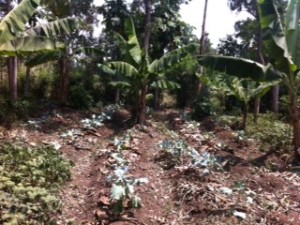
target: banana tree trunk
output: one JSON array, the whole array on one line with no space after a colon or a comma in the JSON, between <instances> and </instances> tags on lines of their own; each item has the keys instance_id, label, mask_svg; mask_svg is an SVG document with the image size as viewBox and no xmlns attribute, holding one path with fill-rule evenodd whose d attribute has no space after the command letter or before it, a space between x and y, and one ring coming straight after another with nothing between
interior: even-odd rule
<instances>
[{"instance_id":1,"label":"banana tree trunk","mask_svg":"<svg viewBox=\"0 0 300 225\"><path fill-rule=\"evenodd\" d=\"M24 91L24 96L27 97L29 96L30 80L30 69L31 69L30 67L26 67L26 74L25 78Z\"/></svg>"},{"instance_id":2,"label":"banana tree trunk","mask_svg":"<svg viewBox=\"0 0 300 225\"><path fill-rule=\"evenodd\" d=\"M147 90L147 86L148 85L144 84L142 86L141 92L139 98L138 104L137 121L140 124L144 124L146 120L146 100Z\"/></svg>"},{"instance_id":3,"label":"banana tree trunk","mask_svg":"<svg viewBox=\"0 0 300 225\"><path fill-rule=\"evenodd\" d=\"M248 111L248 104L246 103L244 103L243 113L242 128L246 133L247 131L247 125Z\"/></svg>"},{"instance_id":4,"label":"banana tree trunk","mask_svg":"<svg viewBox=\"0 0 300 225\"><path fill-rule=\"evenodd\" d=\"M120 102L120 91L121 91L119 87L117 87L115 91L115 104L119 104Z\"/></svg>"},{"instance_id":5,"label":"banana tree trunk","mask_svg":"<svg viewBox=\"0 0 300 225\"><path fill-rule=\"evenodd\" d=\"M67 104L69 88L70 70L70 59L67 57L61 57L59 61L60 71L60 102L62 105L66 105Z\"/></svg>"},{"instance_id":6,"label":"banana tree trunk","mask_svg":"<svg viewBox=\"0 0 300 225\"><path fill-rule=\"evenodd\" d=\"M258 97L255 97L254 113L254 122L257 123L258 118L260 111L260 106L261 98L257 96Z\"/></svg>"},{"instance_id":7,"label":"banana tree trunk","mask_svg":"<svg viewBox=\"0 0 300 225\"><path fill-rule=\"evenodd\" d=\"M18 97L17 83L18 73L18 60L16 56L14 57L10 57L8 60L8 71L9 89L10 96L14 102L15 101L16 101Z\"/></svg>"},{"instance_id":8,"label":"banana tree trunk","mask_svg":"<svg viewBox=\"0 0 300 225\"><path fill-rule=\"evenodd\" d=\"M272 108L275 113L278 113L279 111L279 93L280 87L281 86L277 85L273 87L272 92Z\"/></svg>"},{"instance_id":9,"label":"banana tree trunk","mask_svg":"<svg viewBox=\"0 0 300 225\"><path fill-rule=\"evenodd\" d=\"M299 109L297 103L297 96L295 93L291 93L291 91L289 94L291 107L290 109L291 119L293 130L293 142L295 154L296 159L297 158L299 158L300 154L299 155L300 141L300 134L299 115Z\"/></svg>"},{"instance_id":10,"label":"banana tree trunk","mask_svg":"<svg viewBox=\"0 0 300 225\"><path fill-rule=\"evenodd\" d=\"M156 109L156 110L160 108L160 104L159 99L160 91L158 87L157 86L154 90L154 109Z\"/></svg>"}]
</instances>

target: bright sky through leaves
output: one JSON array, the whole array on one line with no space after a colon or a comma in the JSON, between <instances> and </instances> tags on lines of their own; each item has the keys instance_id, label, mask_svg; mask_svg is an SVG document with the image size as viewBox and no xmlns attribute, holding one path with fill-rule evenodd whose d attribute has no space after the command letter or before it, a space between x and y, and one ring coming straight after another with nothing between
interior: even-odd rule
<instances>
[{"instance_id":1,"label":"bright sky through leaves","mask_svg":"<svg viewBox=\"0 0 300 225\"><path fill-rule=\"evenodd\" d=\"M232 34L234 31L234 23L238 20L246 18L249 14L245 12L238 14L231 12L227 4L227 0L208 0L208 6L207 19L206 30L209 34L209 38L213 44L213 47L216 47L218 43L220 38L224 38L228 34ZM187 5L182 4L180 12L183 20L196 28L194 32L199 38L201 34L202 19L203 19L204 0L193 0ZM94 3L98 6L103 4L104 0L95 0ZM129 2L131 0L126 0Z\"/></svg>"},{"instance_id":2,"label":"bright sky through leaves","mask_svg":"<svg viewBox=\"0 0 300 225\"><path fill-rule=\"evenodd\" d=\"M208 0L208 7L206 23L206 30L209 34L209 37L215 48L218 43L220 38L224 38L228 34L232 34L234 31L234 24L237 20L244 19L250 15L246 12L242 12L239 14L234 13L236 12L231 12L227 4L227 0ZM181 10L181 15L183 20L196 28L195 33L200 38L203 17L204 5L205 0L192 0L188 5L182 5Z\"/></svg>"}]
</instances>

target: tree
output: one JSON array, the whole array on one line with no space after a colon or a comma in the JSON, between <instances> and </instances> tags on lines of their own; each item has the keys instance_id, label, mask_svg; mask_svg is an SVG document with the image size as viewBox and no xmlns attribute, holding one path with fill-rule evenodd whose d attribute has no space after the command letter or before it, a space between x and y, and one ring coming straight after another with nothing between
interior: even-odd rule
<instances>
[{"instance_id":1,"label":"tree","mask_svg":"<svg viewBox=\"0 0 300 225\"><path fill-rule=\"evenodd\" d=\"M127 38L127 40L120 35L118 36L120 47L123 51L123 57L125 61L120 61L110 62L106 65L102 65L101 68L104 72L115 76L119 75L128 78L129 83L127 83L132 89L134 98L136 103L134 113L138 123L142 124L145 122L146 114L146 100L147 88L151 82L156 80L156 78L163 74L166 70L182 60L190 53L194 53L198 45L192 44L172 51L160 58L155 60L150 63L150 59L140 46L132 20L127 20L125 27Z\"/></svg>"},{"instance_id":2,"label":"tree","mask_svg":"<svg viewBox=\"0 0 300 225\"><path fill-rule=\"evenodd\" d=\"M236 55L236 56L253 59L263 64L266 64L266 60L263 53L263 47L262 30L260 24L260 15L258 11L258 0L228 0L229 7L233 11L241 12L242 10L246 10L254 18L249 18L244 21L238 21L235 26L235 29L237 33L236 36L240 41L241 38L243 43L239 44L239 48L243 49L241 55ZM273 111L278 113L279 107L279 85L277 85L273 88L272 101ZM287 3L287 0L274 0L274 2L277 6L280 17L283 17ZM256 119L259 112L259 107L260 99L256 97L255 105L255 109L254 113ZM254 50L257 54L252 54Z\"/></svg>"},{"instance_id":3,"label":"tree","mask_svg":"<svg viewBox=\"0 0 300 225\"><path fill-rule=\"evenodd\" d=\"M296 157L299 158L300 154L300 137L299 114L299 109L297 103L297 96L300 85L300 80L298 73L300 66L300 57L298 49L300 48L300 44L297 40L300 30L298 19L300 16L300 0L291 0L289 3L286 18L286 27L284 30L278 10L274 1L270 0L261 0L259 3L259 10L261 18L261 25L265 35L264 44L267 51L269 60L274 69L270 65L266 66L253 61L239 58L223 57L200 57L199 63L221 71L226 71L226 73L237 76L246 76L256 80L279 79L287 86L290 102L290 116L293 129L293 138L294 152Z\"/></svg>"},{"instance_id":4,"label":"tree","mask_svg":"<svg viewBox=\"0 0 300 225\"><path fill-rule=\"evenodd\" d=\"M0 54L3 56L10 56L27 55L36 52L47 52L59 49L60 48L64 48L64 43L58 41L57 37L63 33L70 33L76 26L76 20L71 18L55 21L47 24L39 25L26 29L26 24L31 18L40 3L40 0L24 0L16 7L9 12L0 22ZM11 72L13 72L10 84L13 99L16 100L18 96L17 95L17 60L16 56L10 65ZM14 30L10 28L14 26Z\"/></svg>"}]
</instances>

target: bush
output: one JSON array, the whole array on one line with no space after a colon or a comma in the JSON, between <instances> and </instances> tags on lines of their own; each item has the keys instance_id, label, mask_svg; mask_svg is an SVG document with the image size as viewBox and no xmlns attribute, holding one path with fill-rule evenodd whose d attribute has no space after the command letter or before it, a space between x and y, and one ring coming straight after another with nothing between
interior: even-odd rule
<instances>
[{"instance_id":1,"label":"bush","mask_svg":"<svg viewBox=\"0 0 300 225\"><path fill-rule=\"evenodd\" d=\"M50 214L60 209L61 203L59 199L54 194L63 183L70 178L70 172L71 164L65 161L59 153L52 147L46 146L33 149L20 147L8 143L0 145L0 207L1 211L0 224L52 224Z\"/></svg>"},{"instance_id":2,"label":"bush","mask_svg":"<svg viewBox=\"0 0 300 225\"><path fill-rule=\"evenodd\" d=\"M0 103L0 122L12 122L19 119L23 120L27 120L31 111L33 110L32 104L29 101L25 100L21 100L13 101L13 100L9 98L1 100Z\"/></svg>"},{"instance_id":3,"label":"bush","mask_svg":"<svg viewBox=\"0 0 300 225\"><path fill-rule=\"evenodd\" d=\"M253 121L253 117L249 118L248 131L248 135L252 137L260 140L262 145L261 148L266 151L270 150L281 151L288 151L292 150L292 135L291 126L287 123L280 120L278 118L275 114L271 113L264 114L260 114L256 125Z\"/></svg>"},{"instance_id":4,"label":"bush","mask_svg":"<svg viewBox=\"0 0 300 225\"><path fill-rule=\"evenodd\" d=\"M79 109L87 109L91 107L93 103L93 99L92 97L82 84L80 84L71 88L70 97L70 102L72 107Z\"/></svg>"}]
</instances>

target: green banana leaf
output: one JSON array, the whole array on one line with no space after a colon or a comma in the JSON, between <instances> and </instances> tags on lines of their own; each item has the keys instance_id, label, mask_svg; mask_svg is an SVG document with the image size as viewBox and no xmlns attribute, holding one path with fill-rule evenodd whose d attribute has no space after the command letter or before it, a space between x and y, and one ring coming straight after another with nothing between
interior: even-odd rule
<instances>
[{"instance_id":1,"label":"green banana leaf","mask_svg":"<svg viewBox=\"0 0 300 225\"><path fill-rule=\"evenodd\" d=\"M29 37L17 38L13 41L8 41L0 45L0 55L3 56L8 56L25 55L39 52L40 53L47 53L47 52L59 49L63 49L65 47L64 43L61 42L51 38L39 37L31 37L27 36Z\"/></svg>"},{"instance_id":2,"label":"green banana leaf","mask_svg":"<svg viewBox=\"0 0 300 225\"><path fill-rule=\"evenodd\" d=\"M131 87L130 83L129 83L125 81L113 81L108 83L110 84L110 85L114 87L124 88L129 87Z\"/></svg>"},{"instance_id":3,"label":"green banana leaf","mask_svg":"<svg viewBox=\"0 0 300 225\"><path fill-rule=\"evenodd\" d=\"M98 57L104 55L103 51L102 51L99 49L91 47L80 47L82 48L75 49L74 52L76 54L83 54L89 57L94 57L92 58Z\"/></svg>"},{"instance_id":4,"label":"green banana leaf","mask_svg":"<svg viewBox=\"0 0 300 225\"><path fill-rule=\"evenodd\" d=\"M5 42L14 40L16 38L21 34L19 33L24 33L25 27L28 21L32 16L36 9L39 5L40 4L40 0L23 0L21 3L12 10L1 20L0 25L0 45L4 44Z\"/></svg>"},{"instance_id":5,"label":"green banana leaf","mask_svg":"<svg viewBox=\"0 0 300 225\"><path fill-rule=\"evenodd\" d=\"M63 19L59 19L52 22L49 22L45 24L38 25L34 27L27 30L24 34L26 36L36 36L55 37L59 37L66 34L69 34L78 28L79 22L79 20L75 18L65 18Z\"/></svg>"},{"instance_id":6,"label":"green banana leaf","mask_svg":"<svg viewBox=\"0 0 300 225\"><path fill-rule=\"evenodd\" d=\"M186 57L190 54L195 54L199 48L199 45L194 43L192 43L181 48L171 51L167 53L159 59L154 60L149 66L149 72L154 73L160 73L165 71L169 68L180 62Z\"/></svg>"},{"instance_id":7,"label":"green banana leaf","mask_svg":"<svg viewBox=\"0 0 300 225\"><path fill-rule=\"evenodd\" d=\"M105 73L109 74L110 75L119 75L127 77L134 77L138 75L138 70L134 67L128 63L124 62L120 62L118 61L116 62L111 62L106 65L100 65L100 69Z\"/></svg>"},{"instance_id":8,"label":"green banana leaf","mask_svg":"<svg viewBox=\"0 0 300 225\"><path fill-rule=\"evenodd\" d=\"M298 0L290 0L287 10L286 14L285 25L285 34L288 48L290 56L291 56L293 61L297 66L297 68L300 68L300 26L299 22L300 18L300 1Z\"/></svg>"},{"instance_id":9,"label":"green banana leaf","mask_svg":"<svg viewBox=\"0 0 300 225\"><path fill-rule=\"evenodd\" d=\"M57 60L59 59L61 55L61 51L51 51L51 52L40 54L38 54L33 57L32 57L25 61L25 65L29 67L34 67L48 62Z\"/></svg>"},{"instance_id":10,"label":"green banana leaf","mask_svg":"<svg viewBox=\"0 0 300 225\"><path fill-rule=\"evenodd\" d=\"M264 81L277 80L281 79L283 75L276 71L274 71L270 65L265 66L257 62L248 59L226 56L199 56L198 61L200 65L204 66L223 73L241 78L250 78L257 81Z\"/></svg>"},{"instance_id":11,"label":"green banana leaf","mask_svg":"<svg viewBox=\"0 0 300 225\"><path fill-rule=\"evenodd\" d=\"M138 64L141 62L142 58L142 54L143 52L140 46L136 33L134 25L132 18L128 19L127 19L125 23L125 32L128 38L127 43L127 45L128 51L130 55L137 65Z\"/></svg>"},{"instance_id":12,"label":"green banana leaf","mask_svg":"<svg viewBox=\"0 0 300 225\"><path fill-rule=\"evenodd\" d=\"M287 74L290 74L290 72L296 72L297 68L290 54L289 49L297 49L296 45L299 45L299 41L297 44L295 41L289 43L289 48L288 47L287 41L283 27L281 23L280 16L273 0L259 0L259 11L261 19L261 26L263 30L264 35L263 40L268 53L269 60L275 67L277 69ZM296 19L298 15L298 9L292 9L295 5L293 1L289 8L289 12L293 14L289 16L290 22L288 22L288 27L290 27L292 32L296 25L292 21Z\"/></svg>"},{"instance_id":13,"label":"green banana leaf","mask_svg":"<svg viewBox=\"0 0 300 225\"><path fill-rule=\"evenodd\" d=\"M156 88L162 89L166 89L171 90L180 88L180 85L177 83L172 81L164 80L159 80L154 82L149 86Z\"/></svg>"}]
</instances>

